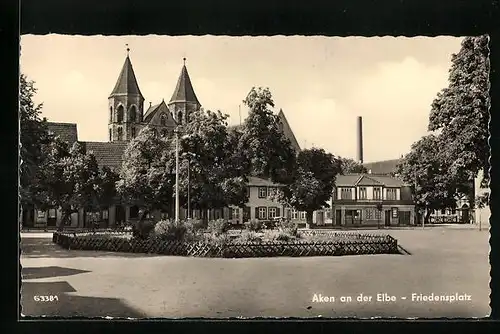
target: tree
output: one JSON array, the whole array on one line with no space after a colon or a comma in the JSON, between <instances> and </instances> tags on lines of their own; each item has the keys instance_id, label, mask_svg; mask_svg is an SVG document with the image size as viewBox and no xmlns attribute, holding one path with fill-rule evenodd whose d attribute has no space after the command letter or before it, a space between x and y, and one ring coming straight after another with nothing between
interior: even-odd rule
<instances>
[{"instance_id":1,"label":"tree","mask_svg":"<svg viewBox=\"0 0 500 334\"><path fill-rule=\"evenodd\" d=\"M249 114L244 123L242 134L239 141L238 150L244 153L250 167L250 171L251 175L270 179L274 182L281 183L290 183L289 175L292 174L296 153L292 148L288 139L286 139L280 127L280 121L277 115L274 115L271 109L274 105L270 91L266 88L252 88L244 101L245 105L249 108Z\"/></svg>"},{"instance_id":2,"label":"tree","mask_svg":"<svg viewBox=\"0 0 500 334\"><path fill-rule=\"evenodd\" d=\"M481 186L486 187L489 179L489 161L488 128L490 103L489 90L489 74L490 68L488 44L489 40L487 35L476 37L466 37L462 42L461 50L456 54L452 55L452 64L449 74L449 85L440 92L432 104L432 108L429 120L429 130L440 132L439 136L442 144L446 149L441 152L442 159L452 162L446 172L455 183L469 183L475 178L480 170L485 171Z\"/></svg>"},{"instance_id":3,"label":"tree","mask_svg":"<svg viewBox=\"0 0 500 334\"><path fill-rule=\"evenodd\" d=\"M368 172L366 168L360 163L352 159L339 157L338 159L340 160L341 164L342 174L357 173L366 173Z\"/></svg>"},{"instance_id":4,"label":"tree","mask_svg":"<svg viewBox=\"0 0 500 334\"><path fill-rule=\"evenodd\" d=\"M444 149L439 137L432 134L424 137L412 145L411 152L404 157L397 168L397 172L404 181L411 185L416 206L418 211L425 210L426 214L424 220L427 223L433 210L448 208L455 208L457 194L462 193L467 193L469 190L467 184L459 183L455 183L453 179L449 177L448 172L450 162L441 158L442 154L447 148Z\"/></svg>"},{"instance_id":5,"label":"tree","mask_svg":"<svg viewBox=\"0 0 500 334\"><path fill-rule=\"evenodd\" d=\"M58 229L63 229L65 225L70 224L70 218L72 213L77 212L81 209L94 209L99 208L99 201L102 197L103 192L101 188L102 180L97 162L95 158L92 154L86 154L82 146L78 143L74 143L70 150L67 143L55 138L47 147L47 156L42 167L42 171L43 177L40 182L40 191L37 196L45 196L45 198L39 202L43 203L41 207L43 209L50 207L57 207L61 209L62 213L61 222Z\"/></svg>"},{"instance_id":6,"label":"tree","mask_svg":"<svg viewBox=\"0 0 500 334\"><path fill-rule=\"evenodd\" d=\"M159 137L153 129L149 127L145 127L139 132L138 136L131 140L125 149L123 163L120 172L120 179L116 184L118 194L129 204L138 205L140 213L139 226L142 222L144 217L150 212L154 210L161 210L165 211L171 208L172 202L174 179L174 169L168 166L170 157L167 153L172 145L172 141L165 137Z\"/></svg>"},{"instance_id":7,"label":"tree","mask_svg":"<svg viewBox=\"0 0 500 334\"><path fill-rule=\"evenodd\" d=\"M28 80L24 74L20 75L20 93L19 97L20 109L19 115L20 125L20 183L21 205L37 205L42 204L37 200L41 197L37 195L41 175L40 168L44 159L43 150L43 146L48 144L50 139L48 133L46 123L46 119L41 117L42 104L35 104L33 98L37 91L33 81Z\"/></svg>"},{"instance_id":8,"label":"tree","mask_svg":"<svg viewBox=\"0 0 500 334\"><path fill-rule=\"evenodd\" d=\"M246 188L248 164L244 161L245 157L234 148L238 144L240 133L233 130L228 132L227 121L228 116L223 114L219 111L215 112L199 110L190 114L190 120L182 129L180 137L180 165L179 192L181 203L186 206L188 199L188 190L190 195L191 208L201 210L223 208L232 205L243 207L248 200ZM175 150L172 146L169 154L170 158L169 163L170 168L175 168Z\"/></svg>"},{"instance_id":9,"label":"tree","mask_svg":"<svg viewBox=\"0 0 500 334\"><path fill-rule=\"evenodd\" d=\"M293 175L293 182L289 185L282 187L277 194L277 199L281 202L298 210L306 212L306 223L309 228L313 223L313 212L326 206L328 206L327 202L331 197L337 174L341 174L341 162L331 154L325 152L323 149L313 148L304 150L298 154L296 162L295 171Z\"/></svg>"}]
</instances>

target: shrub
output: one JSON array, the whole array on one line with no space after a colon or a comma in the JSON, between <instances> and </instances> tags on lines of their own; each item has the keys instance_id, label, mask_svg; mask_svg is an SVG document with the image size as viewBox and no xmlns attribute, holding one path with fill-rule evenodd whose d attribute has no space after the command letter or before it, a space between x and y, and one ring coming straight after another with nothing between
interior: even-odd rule
<instances>
[{"instance_id":1,"label":"shrub","mask_svg":"<svg viewBox=\"0 0 500 334\"><path fill-rule=\"evenodd\" d=\"M292 236L287 233L283 232L284 231L279 231L275 238L275 240L281 241L285 241L285 242L290 240L291 238L292 240Z\"/></svg>"},{"instance_id":2,"label":"shrub","mask_svg":"<svg viewBox=\"0 0 500 334\"><path fill-rule=\"evenodd\" d=\"M263 228L263 223L259 220L253 219L245 223L245 226L248 231L258 232L259 231Z\"/></svg>"},{"instance_id":3,"label":"shrub","mask_svg":"<svg viewBox=\"0 0 500 334\"><path fill-rule=\"evenodd\" d=\"M140 239L145 239L149 237L155 228L155 222L147 220L141 222L137 222L131 226L132 232L133 237Z\"/></svg>"},{"instance_id":4,"label":"shrub","mask_svg":"<svg viewBox=\"0 0 500 334\"><path fill-rule=\"evenodd\" d=\"M243 233L242 233L240 237L239 236L239 241L246 242L262 242L262 237L257 234L256 232L252 231L247 231Z\"/></svg>"},{"instance_id":5,"label":"shrub","mask_svg":"<svg viewBox=\"0 0 500 334\"><path fill-rule=\"evenodd\" d=\"M229 235L225 233L220 233L213 232L209 233L204 233L201 237L202 241L211 245L225 246L226 244L231 242L231 239Z\"/></svg>"},{"instance_id":6,"label":"shrub","mask_svg":"<svg viewBox=\"0 0 500 334\"><path fill-rule=\"evenodd\" d=\"M215 220L209 221L208 226L208 231L217 235L224 234L228 231L230 227L230 223L227 220L223 219L219 219Z\"/></svg>"},{"instance_id":7,"label":"shrub","mask_svg":"<svg viewBox=\"0 0 500 334\"><path fill-rule=\"evenodd\" d=\"M192 233L193 234L198 234L206 228L204 221L199 219L189 219L185 221L185 224L187 228L188 232Z\"/></svg>"},{"instance_id":8,"label":"shrub","mask_svg":"<svg viewBox=\"0 0 500 334\"><path fill-rule=\"evenodd\" d=\"M157 223L154 228L154 236L163 240L170 241L179 241L187 239L191 236L186 225L183 221L175 222L177 221L172 221L168 220L162 220Z\"/></svg>"},{"instance_id":9,"label":"shrub","mask_svg":"<svg viewBox=\"0 0 500 334\"><path fill-rule=\"evenodd\" d=\"M286 219L281 219L278 223L278 231L282 232L285 234L287 234L292 237L299 237L298 229L298 225L290 220Z\"/></svg>"}]
</instances>

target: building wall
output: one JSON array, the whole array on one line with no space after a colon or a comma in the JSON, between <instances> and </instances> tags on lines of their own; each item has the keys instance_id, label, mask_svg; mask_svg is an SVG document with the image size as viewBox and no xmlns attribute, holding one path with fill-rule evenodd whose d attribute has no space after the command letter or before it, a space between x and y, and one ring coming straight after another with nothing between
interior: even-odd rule
<instances>
[{"instance_id":1,"label":"building wall","mask_svg":"<svg viewBox=\"0 0 500 334\"><path fill-rule=\"evenodd\" d=\"M490 226L490 221L491 211L489 206L485 206L487 207L481 208L476 207L474 214L475 224L482 227L489 228ZM483 176L483 171L480 171L474 182L475 195L478 196L482 195L486 193L490 193L490 188L482 188L480 187Z\"/></svg>"}]
</instances>

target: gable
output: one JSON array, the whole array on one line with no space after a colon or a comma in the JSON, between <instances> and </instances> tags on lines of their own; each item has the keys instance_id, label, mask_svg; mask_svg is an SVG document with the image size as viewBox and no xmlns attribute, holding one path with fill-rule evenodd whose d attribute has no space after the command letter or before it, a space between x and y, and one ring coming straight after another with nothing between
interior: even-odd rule
<instances>
[{"instance_id":1,"label":"gable","mask_svg":"<svg viewBox=\"0 0 500 334\"><path fill-rule=\"evenodd\" d=\"M165 103L161 103L156 109L152 111L144 121L151 125L160 126L161 126L161 120L162 116L166 117L166 125L164 126L171 127L175 127L176 123L170 111Z\"/></svg>"},{"instance_id":2,"label":"gable","mask_svg":"<svg viewBox=\"0 0 500 334\"><path fill-rule=\"evenodd\" d=\"M372 178L365 175L363 175L356 183L357 186L380 186L383 184L378 181Z\"/></svg>"}]
</instances>

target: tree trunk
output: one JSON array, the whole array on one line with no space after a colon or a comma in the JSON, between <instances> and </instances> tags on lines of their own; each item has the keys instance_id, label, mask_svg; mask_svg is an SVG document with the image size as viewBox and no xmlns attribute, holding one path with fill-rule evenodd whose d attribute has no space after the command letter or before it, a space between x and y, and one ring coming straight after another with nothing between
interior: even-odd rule
<instances>
[{"instance_id":1,"label":"tree trunk","mask_svg":"<svg viewBox=\"0 0 500 334\"><path fill-rule=\"evenodd\" d=\"M76 211L75 210L69 209L62 209L62 214L60 223L57 229L59 231L63 231L65 226L70 225L71 219L71 214Z\"/></svg>"},{"instance_id":2,"label":"tree trunk","mask_svg":"<svg viewBox=\"0 0 500 334\"><path fill-rule=\"evenodd\" d=\"M313 215L313 211L306 211L306 228L310 229L313 228L314 228Z\"/></svg>"}]
</instances>

